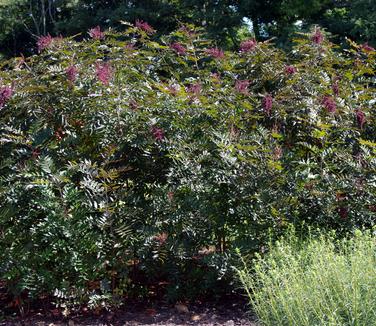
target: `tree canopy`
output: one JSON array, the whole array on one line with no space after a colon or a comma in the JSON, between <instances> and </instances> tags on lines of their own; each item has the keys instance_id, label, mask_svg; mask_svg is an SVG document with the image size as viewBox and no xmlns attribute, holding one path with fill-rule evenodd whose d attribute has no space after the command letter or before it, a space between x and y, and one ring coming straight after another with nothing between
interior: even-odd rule
<instances>
[{"instance_id":1,"label":"tree canopy","mask_svg":"<svg viewBox=\"0 0 376 326\"><path fill-rule=\"evenodd\" d=\"M138 19L147 21L156 28L160 35L171 32L183 23L190 23L199 26L205 27L210 37L223 46L232 47L238 46L244 33L254 33L256 39L262 39L276 37L276 43L281 46L285 46L289 35L296 30L306 30L313 24L320 24L330 32L336 35L335 40L339 42L348 37L360 42L368 42L375 46L376 24L376 2L368 0L254 0L219 0L215 1L181 0L26 0L0 0L0 52L11 55L21 52L30 53L33 47L36 37L50 33L52 35L74 35L97 25L103 28L118 27L121 20L133 22ZM251 23L246 25L245 20Z\"/></svg>"}]
</instances>

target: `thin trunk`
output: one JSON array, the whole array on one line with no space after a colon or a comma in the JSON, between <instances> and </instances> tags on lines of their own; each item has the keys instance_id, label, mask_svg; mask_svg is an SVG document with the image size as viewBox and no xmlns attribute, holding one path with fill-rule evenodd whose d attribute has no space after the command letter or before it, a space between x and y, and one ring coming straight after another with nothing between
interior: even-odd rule
<instances>
[{"instance_id":1,"label":"thin trunk","mask_svg":"<svg viewBox=\"0 0 376 326\"><path fill-rule=\"evenodd\" d=\"M52 24L55 25L55 21L53 4L54 0L48 0L48 11L50 19Z\"/></svg>"},{"instance_id":2,"label":"thin trunk","mask_svg":"<svg viewBox=\"0 0 376 326\"><path fill-rule=\"evenodd\" d=\"M33 13L33 6L32 1L34 0L30 0L29 3L29 13L31 18L32 18L34 25L37 37L38 36L42 35L40 33L39 25L35 18L34 14Z\"/></svg>"},{"instance_id":3,"label":"thin trunk","mask_svg":"<svg viewBox=\"0 0 376 326\"><path fill-rule=\"evenodd\" d=\"M43 34L46 35L46 13L45 4L44 0L39 1L41 2L41 16L42 20Z\"/></svg>"},{"instance_id":4,"label":"thin trunk","mask_svg":"<svg viewBox=\"0 0 376 326\"><path fill-rule=\"evenodd\" d=\"M255 36L256 40L259 40L260 38L260 28L258 19L256 17L252 17L251 19L253 24L253 29Z\"/></svg>"}]
</instances>

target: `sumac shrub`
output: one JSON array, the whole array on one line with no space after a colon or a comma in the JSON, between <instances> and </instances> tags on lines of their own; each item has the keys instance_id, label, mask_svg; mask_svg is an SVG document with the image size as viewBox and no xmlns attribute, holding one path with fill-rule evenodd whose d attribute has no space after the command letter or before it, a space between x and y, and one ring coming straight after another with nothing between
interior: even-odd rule
<instances>
[{"instance_id":1,"label":"sumac shrub","mask_svg":"<svg viewBox=\"0 0 376 326\"><path fill-rule=\"evenodd\" d=\"M153 39L153 28L139 23L123 32L92 30L85 40L78 42L71 38L46 37L38 41L40 54L27 58L19 58L1 63L0 80L0 278L5 280L11 295L24 298L53 295L72 304L85 302L91 305L128 296L155 283L164 283L171 298L200 295L215 289L215 285L226 280L231 249L236 246L255 252L264 246L270 228L280 233L288 223L304 223L341 231L374 224L376 211L375 188L376 148L374 51L350 42L348 50L340 51L317 30L296 40L292 53L284 53L269 42L257 43L253 40L243 42L238 52L225 52L213 45L194 29L184 28L157 41Z\"/></svg>"}]
</instances>

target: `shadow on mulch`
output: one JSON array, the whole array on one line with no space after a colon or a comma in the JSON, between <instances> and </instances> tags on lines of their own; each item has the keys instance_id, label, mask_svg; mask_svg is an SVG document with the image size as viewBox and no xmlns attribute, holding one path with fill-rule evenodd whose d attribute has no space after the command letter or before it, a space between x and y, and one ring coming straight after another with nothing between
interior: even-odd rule
<instances>
[{"instance_id":1,"label":"shadow on mulch","mask_svg":"<svg viewBox=\"0 0 376 326\"><path fill-rule=\"evenodd\" d=\"M228 297L215 302L203 301L199 301L183 304L169 304L161 300L142 302L127 302L121 308L111 312L103 310L95 312L91 312L84 308L65 317L62 311L55 308L49 304L30 307L29 311L25 315L21 317L18 311L13 307L3 305L4 301L0 294L0 326L99 326L110 325L114 326L133 325L160 325L173 326L182 325L233 326L237 325L252 326L256 326L254 319L247 312L247 302L244 298L237 296Z\"/></svg>"}]
</instances>

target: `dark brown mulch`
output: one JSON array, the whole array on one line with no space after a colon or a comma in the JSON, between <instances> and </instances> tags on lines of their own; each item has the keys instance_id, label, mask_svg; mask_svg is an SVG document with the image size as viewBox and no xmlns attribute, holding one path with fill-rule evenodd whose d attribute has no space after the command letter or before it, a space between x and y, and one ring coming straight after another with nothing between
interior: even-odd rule
<instances>
[{"instance_id":1,"label":"dark brown mulch","mask_svg":"<svg viewBox=\"0 0 376 326\"><path fill-rule=\"evenodd\" d=\"M146 325L150 326L157 325L176 326L180 325L233 326L237 325L252 326L256 326L254 320L247 312L247 305L245 300L232 298L219 303L197 302L189 304L182 304L170 305L159 302L153 303L138 303L128 304L116 311L112 312L103 312L96 314L84 311L64 317L60 314L56 316L56 310L52 310L48 312L40 310L30 311L27 316L22 318L17 316L13 317L8 316L4 321L0 321L0 326L95 326Z\"/></svg>"}]
</instances>

